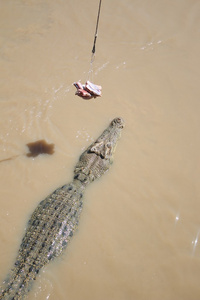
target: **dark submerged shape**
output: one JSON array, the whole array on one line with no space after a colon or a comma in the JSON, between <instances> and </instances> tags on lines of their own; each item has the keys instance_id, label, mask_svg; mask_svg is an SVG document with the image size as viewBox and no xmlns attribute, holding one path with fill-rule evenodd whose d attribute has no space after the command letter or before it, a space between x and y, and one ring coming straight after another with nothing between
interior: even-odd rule
<instances>
[{"instance_id":1,"label":"dark submerged shape","mask_svg":"<svg viewBox=\"0 0 200 300\"><path fill-rule=\"evenodd\" d=\"M114 151L124 125L123 119L116 117L98 139L87 148L80 157L74 171L74 177L72 182L57 189L45 199L41 201L31 216L17 256L15 264L9 275L8 279L4 281L4 285L1 289L0 299L9 300L23 299L28 292L32 282L36 277L42 267L51 261L55 257L60 255L67 245L77 228L83 203L82 198L85 188L89 183L102 176L109 168L112 162Z\"/></svg>"},{"instance_id":2,"label":"dark submerged shape","mask_svg":"<svg viewBox=\"0 0 200 300\"><path fill-rule=\"evenodd\" d=\"M52 155L54 152L54 144L49 144L44 140L40 140L26 144L29 149L29 153L26 154L27 157L35 157L41 154L47 154Z\"/></svg>"}]
</instances>

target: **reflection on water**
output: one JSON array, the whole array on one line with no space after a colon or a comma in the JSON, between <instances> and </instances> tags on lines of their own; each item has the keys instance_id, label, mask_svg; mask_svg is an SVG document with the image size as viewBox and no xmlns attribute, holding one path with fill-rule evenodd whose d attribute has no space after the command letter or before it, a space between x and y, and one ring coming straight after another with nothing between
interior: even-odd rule
<instances>
[{"instance_id":1,"label":"reflection on water","mask_svg":"<svg viewBox=\"0 0 200 300\"><path fill-rule=\"evenodd\" d=\"M200 275L199 218L200 202L199 162L200 144L199 130L200 100L199 80L200 76L200 4L199 0L163 1L111 0L102 2L96 53L92 74L88 74L97 13L98 1L54 1L11 0L1 1L0 20L0 64L1 74L0 111L0 158L5 161L0 166L1 185L0 236L2 242L0 250L0 281L4 278L15 257L29 215L40 201L57 187L70 181L74 166L80 154L101 132L101 128L116 116L122 116L126 122L126 127L114 160L113 168L100 182L96 182L86 193L82 217L77 235L60 261L47 267L40 276L31 294L30 299L110 300L157 299L195 300L200 298L199 279ZM79 80L84 83L89 77L103 87L102 98L85 101L76 96L72 83ZM36 159L24 159L24 145L40 140L53 141L56 146L55 155L38 155ZM51 149L37 149L37 154L48 151L54 152L53 144ZM16 158L10 163L10 157Z\"/></svg>"},{"instance_id":2,"label":"reflection on water","mask_svg":"<svg viewBox=\"0 0 200 300\"><path fill-rule=\"evenodd\" d=\"M192 240L192 245L193 251L192 252L194 256L195 252L198 242L199 238L199 230L194 240Z\"/></svg>"},{"instance_id":3,"label":"reflection on water","mask_svg":"<svg viewBox=\"0 0 200 300\"><path fill-rule=\"evenodd\" d=\"M178 212L175 218L175 225L180 219L180 214Z\"/></svg>"}]
</instances>

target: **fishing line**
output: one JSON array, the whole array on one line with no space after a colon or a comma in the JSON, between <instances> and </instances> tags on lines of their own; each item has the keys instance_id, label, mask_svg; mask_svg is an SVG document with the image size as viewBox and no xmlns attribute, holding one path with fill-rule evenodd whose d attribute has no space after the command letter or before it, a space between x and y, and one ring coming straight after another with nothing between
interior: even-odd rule
<instances>
[{"instance_id":1,"label":"fishing line","mask_svg":"<svg viewBox=\"0 0 200 300\"><path fill-rule=\"evenodd\" d=\"M95 50L95 48L97 36L98 28L100 14L101 6L101 0L100 0L99 5L98 13L96 27L94 41L92 51L92 55L96 54L95 53L96 48Z\"/></svg>"},{"instance_id":2,"label":"fishing line","mask_svg":"<svg viewBox=\"0 0 200 300\"><path fill-rule=\"evenodd\" d=\"M102 0L100 0L99 3L99 5L97 19L95 33L93 45L92 49L92 53L91 57L90 66L89 74L87 74L92 76L93 74L93 63L95 58L96 44L98 30L99 20L100 15L101 5Z\"/></svg>"}]
</instances>

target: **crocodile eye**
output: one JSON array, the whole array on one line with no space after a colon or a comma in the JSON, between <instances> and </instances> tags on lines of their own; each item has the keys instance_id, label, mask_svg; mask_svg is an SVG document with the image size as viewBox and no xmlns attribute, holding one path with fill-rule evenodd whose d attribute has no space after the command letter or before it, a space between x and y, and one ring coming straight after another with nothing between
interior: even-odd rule
<instances>
[{"instance_id":1,"label":"crocodile eye","mask_svg":"<svg viewBox=\"0 0 200 300\"><path fill-rule=\"evenodd\" d=\"M107 148L111 149L111 143L109 142L106 144Z\"/></svg>"}]
</instances>

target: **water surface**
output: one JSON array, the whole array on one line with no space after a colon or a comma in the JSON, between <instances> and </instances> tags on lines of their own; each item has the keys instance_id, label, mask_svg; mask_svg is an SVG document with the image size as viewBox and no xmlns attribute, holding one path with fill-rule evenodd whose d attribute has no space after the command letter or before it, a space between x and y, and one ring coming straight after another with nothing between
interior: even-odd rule
<instances>
[{"instance_id":1,"label":"water surface","mask_svg":"<svg viewBox=\"0 0 200 300\"><path fill-rule=\"evenodd\" d=\"M119 116L124 118L126 126L116 151L114 163L109 172L86 190L84 207L78 231L64 255L41 271L28 299L113 300L161 300L196 300L200 298L200 247L199 243L200 225L200 194L199 165L200 141L199 133L200 97L199 79L200 75L200 2L196 0L171 0L157 1L117 0L103 1L100 19L93 76L94 83L102 85L102 97L85 101L75 95L74 81L87 81L98 6L98 1L26 0L0 0L0 62L1 78L0 107L0 160L17 156L0 164L1 207L0 212L0 281L4 279L15 258L29 216L40 201L55 189L71 180L74 167L81 153L107 126L112 118ZM55 145L53 155L24 156L26 143L42 140Z\"/></svg>"}]
</instances>

